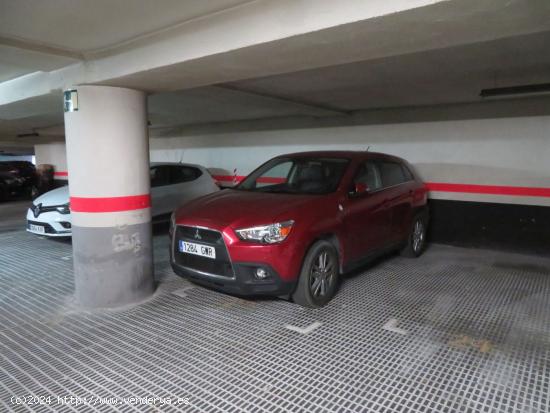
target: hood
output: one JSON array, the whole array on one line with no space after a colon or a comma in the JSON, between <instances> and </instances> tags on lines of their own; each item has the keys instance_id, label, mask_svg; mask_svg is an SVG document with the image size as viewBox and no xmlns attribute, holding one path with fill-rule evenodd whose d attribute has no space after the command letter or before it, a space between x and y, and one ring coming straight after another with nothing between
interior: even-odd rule
<instances>
[{"instance_id":1,"label":"hood","mask_svg":"<svg viewBox=\"0 0 550 413\"><path fill-rule=\"evenodd\" d=\"M296 219L293 215L299 209L307 207L319 200L318 195L284 194L244 191L227 189L197 199L179 208L176 212L176 222L184 221L189 223L202 224L212 223L218 226L240 227L250 225L270 224L281 220Z\"/></svg>"},{"instance_id":2,"label":"hood","mask_svg":"<svg viewBox=\"0 0 550 413\"><path fill-rule=\"evenodd\" d=\"M34 205L41 204L44 206L53 206L62 205L68 203L70 198L69 191L69 186L62 186L64 187L57 188L46 193L40 196L33 201Z\"/></svg>"}]
</instances>

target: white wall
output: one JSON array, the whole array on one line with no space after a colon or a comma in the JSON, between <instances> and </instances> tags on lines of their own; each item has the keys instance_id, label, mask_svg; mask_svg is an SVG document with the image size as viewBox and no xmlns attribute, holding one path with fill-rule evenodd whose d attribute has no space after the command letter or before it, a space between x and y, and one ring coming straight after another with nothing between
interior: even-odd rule
<instances>
[{"instance_id":1,"label":"white wall","mask_svg":"<svg viewBox=\"0 0 550 413\"><path fill-rule=\"evenodd\" d=\"M46 164L50 164L54 166L54 170L56 174L55 179L67 179L66 173L67 171L67 165L66 148L65 143L57 142L55 143L39 144L35 145L35 153L36 165Z\"/></svg>"},{"instance_id":2,"label":"white wall","mask_svg":"<svg viewBox=\"0 0 550 413\"><path fill-rule=\"evenodd\" d=\"M215 175L231 175L236 167L238 175L245 175L263 162L276 155L292 152L323 149L364 150L370 146L370 150L389 153L403 157L413 164L426 182L550 188L550 116L527 117L426 122L318 128L205 134L201 135L151 139L151 161L179 161L202 164L211 169ZM477 194L446 192L432 192L432 198L484 201L550 206L550 197Z\"/></svg>"}]
</instances>

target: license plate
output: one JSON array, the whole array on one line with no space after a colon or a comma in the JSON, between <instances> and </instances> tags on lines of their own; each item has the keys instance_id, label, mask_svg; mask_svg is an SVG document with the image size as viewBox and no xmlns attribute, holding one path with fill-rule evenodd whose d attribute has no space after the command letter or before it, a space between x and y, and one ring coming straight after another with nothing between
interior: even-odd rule
<instances>
[{"instance_id":1,"label":"license plate","mask_svg":"<svg viewBox=\"0 0 550 413\"><path fill-rule=\"evenodd\" d=\"M214 259L216 258L216 253L215 248L208 246L200 244L188 242L180 240L179 243L179 250L183 253L187 253L204 257Z\"/></svg>"},{"instance_id":2,"label":"license plate","mask_svg":"<svg viewBox=\"0 0 550 413\"><path fill-rule=\"evenodd\" d=\"M37 225L31 224L29 224L29 229L34 232L43 234L45 233L45 229L44 226Z\"/></svg>"}]
</instances>

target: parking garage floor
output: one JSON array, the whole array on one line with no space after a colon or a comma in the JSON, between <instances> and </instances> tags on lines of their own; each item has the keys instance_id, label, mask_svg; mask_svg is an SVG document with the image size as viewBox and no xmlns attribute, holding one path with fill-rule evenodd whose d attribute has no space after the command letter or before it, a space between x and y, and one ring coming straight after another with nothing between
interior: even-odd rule
<instances>
[{"instance_id":1,"label":"parking garage floor","mask_svg":"<svg viewBox=\"0 0 550 413\"><path fill-rule=\"evenodd\" d=\"M149 407L124 398L163 397L156 405L162 412L184 408L189 411L426 412L550 412L550 260L529 256L434 245L416 261L393 255L349 276L335 299L325 309L309 310L279 299L245 300L195 286L173 275L168 263L167 236L155 236L156 277L160 287L153 298L135 307L104 311L82 311L74 307L70 294L73 289L71 243L38 238L14 227L0 232L0 410L31 411L112 411L114 402L121 411L152 411ZM13 397L42 396L35 405L14 403Z\"/></svg>"}]
</instances>

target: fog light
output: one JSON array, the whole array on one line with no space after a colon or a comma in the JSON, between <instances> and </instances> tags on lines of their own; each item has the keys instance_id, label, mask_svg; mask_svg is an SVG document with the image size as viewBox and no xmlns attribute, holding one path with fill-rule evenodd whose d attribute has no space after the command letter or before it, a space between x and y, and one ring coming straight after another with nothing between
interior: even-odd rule
<instances>
[{"instance_id":1,"label":"fog light","mask_svg":"<svg viewBox=\"0 0 550 413\"><path fill-rule=\"evenodd\" d=\"M256 278L259 279L264 279L268 277L268 274L266 270L262 268L257 268L255 274Z\"/></svg>"}]
</instances>

